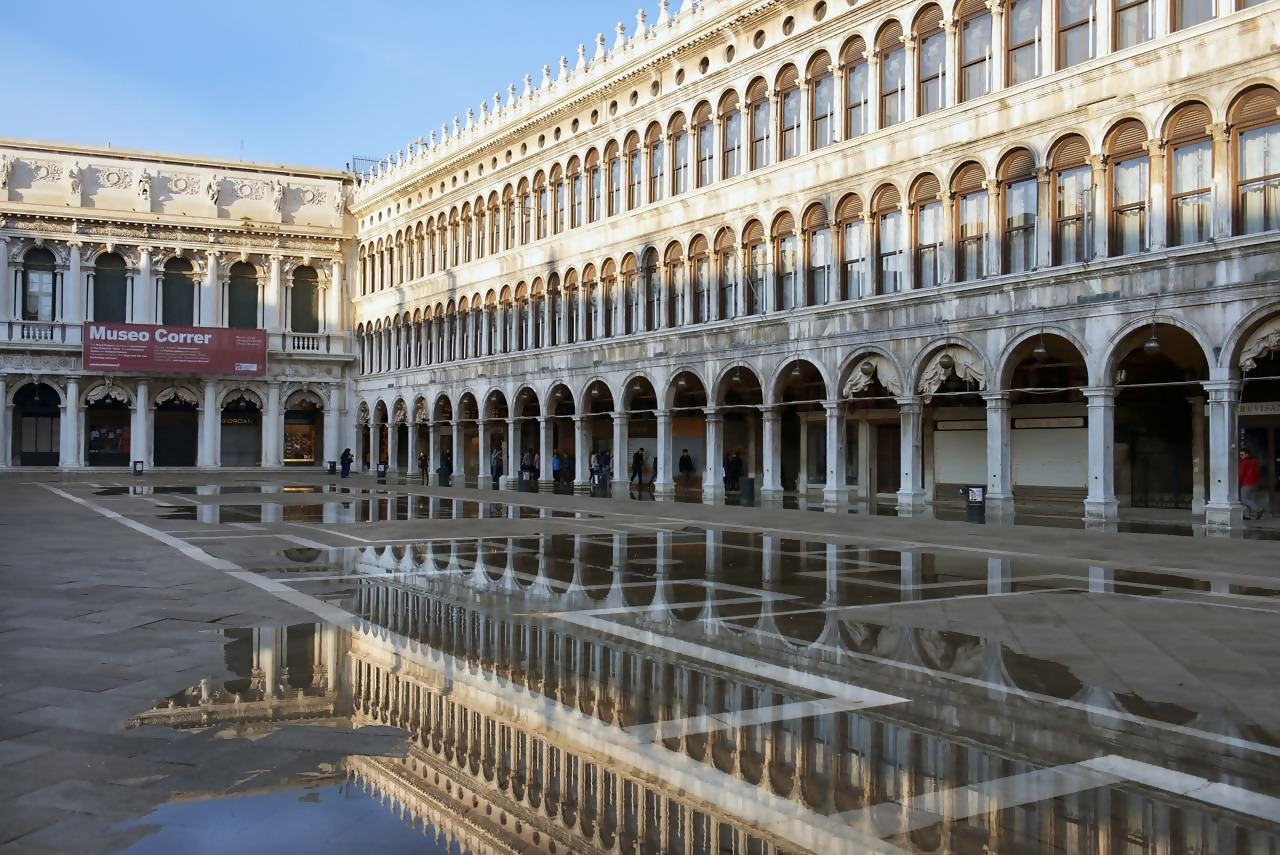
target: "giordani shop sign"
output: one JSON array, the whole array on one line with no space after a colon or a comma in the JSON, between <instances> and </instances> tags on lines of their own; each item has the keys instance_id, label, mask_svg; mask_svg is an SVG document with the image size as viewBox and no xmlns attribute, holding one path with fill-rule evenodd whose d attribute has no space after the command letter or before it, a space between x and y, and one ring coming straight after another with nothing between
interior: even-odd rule
<instances>
[{"instance_id":1,"label":"giordani shop sign","mask_svg":"<svg viewBox=\"0 0 1280 855\"><path fill-rule=\"evenodd\" d=\"M83 327L83 367L87 370L142 373L199 374L226 376L260 376L266 373L267 333L262 330L181 327L88 322Z\"/></svg>"}]
</instances>

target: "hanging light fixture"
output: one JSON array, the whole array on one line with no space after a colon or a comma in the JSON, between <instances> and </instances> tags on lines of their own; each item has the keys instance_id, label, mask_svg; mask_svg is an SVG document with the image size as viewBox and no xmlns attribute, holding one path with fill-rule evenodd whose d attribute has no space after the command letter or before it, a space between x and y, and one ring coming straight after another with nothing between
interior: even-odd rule
<instances>
[{"instance_id":1,"label":"hanging light fixture","mask_svg":"<svg viewBox=\"0 0 1280 855\"><path fill-rule=\"evenodd\" d=\"M1039 363L1043 363L1047 361L1049 357L1049 352L1044 342L1044 330L1042 326L1040 333L1040 338L1038 343L1034 349L1032 355L1034 360Z\"/></svg>"},{"instance_id":2,"label":"hanging light fixture","mask_svg":"<svg viewBox=\"0 0 1280 855\"><path fill-rule=\"evenodd\" d=\"M590 394L593 399L598 399L600 396L600 390L598 386L593 386Z\"/></svg>"},{"instance_id":3,"label":"hanging light fixture","mask_svg":"<svg viewBox=\"0 0 1280 855\"><path fill-rule=\"evenodd\" d=\"M1153 314L1150 338L1144 343L1143 348L1147 356L1152 357L1158 356L1162 350L1162 346L1158 338L1156 331L1156 320Z\"/></svg>"},{"instance_id":4,"label":"hanging light fixture","mask_svg":"<svg viewBox=\"0 0 1280 855\"><path fill-rule=\"evenodd\" d=\"M681 375L677 381L677 386L681 391L688 389L688 381L684 375Z\"/></svg>"},{"instance_id":5,"label":"hanging light fixture","mask_svg":"<svg viewBox=\"0 0 1280 855\"><path fill-rule=\"evenodd\" d=\"M955 365L955 359L948 353L944 353L939 360L939 366L944 370L949 372L953 370Z\"/></svg>"},{"instance_id":6,"label":"hanging light fixture","mask_svg":"<svg viewBox=\"0 0 1280 855\"><path fill-rule=\"evenodd\" d=\"M731 377L731 382L736 385L741 383L741 376L739 367L738 369L736 366Z\"/></svg>"},{"instance_id":7,"label":"hanging light fixture","mask_svg":"<svg viewBox=\"0 0 1280 855\"><path fill-rule=\"evenodd\" d=\"M793 379L799 379L803 373L799 362L795 361L790 370L790 377Z\"/></svg>"},{"instance_id":8,"label":"hanging light fixture","mask_svg":"<svg viewBox=\"0 0 1280 855\"><path fill-rule=\"evenodd\" d=\"M862 375L868 378L872 377L876 372L876 366L869 360L862 362L860 369Z\"/></svg>"}]
</instances>

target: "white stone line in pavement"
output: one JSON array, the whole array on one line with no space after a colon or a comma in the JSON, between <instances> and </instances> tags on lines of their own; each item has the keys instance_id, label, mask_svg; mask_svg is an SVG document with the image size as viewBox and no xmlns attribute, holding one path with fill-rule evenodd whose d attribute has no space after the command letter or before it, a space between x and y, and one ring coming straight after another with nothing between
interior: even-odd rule
<instances>
[{"instance_id":1,"label":"white stone line in pavement","mask_svg":"<svg viewBox=\"0 0 1280 855\"><path fill-rule=\"evenodd\" d=\"M289 524L298 527L321 532L335 536L344 538L356 541L362 544L366 544L370 545L385 542L394 542L392 541L373 541L360 537L342 532L324 528L325 527L304 523L287 523Z\"/></svg>"},{"instance_id":2,"label":"white stone line in pavement","mask_svg":"<svg viewBox=\"0 0 1280 855\"><path fill-rule=\"evenodd\" d=\"M671 603L649 604L645 606L626 606L592 609L580 612L569 612L561 610L546 612L531 612L517 613L518 616L538 616L544 618L564 619L569 615L594 616L648 612L660 610L664 611L683 608L704 608L708 606L720 606L750 604L779 599L797 599L796 595L773 594L768 596L755 595L747 597L716 600L705 600Z\"/></svg>"},{"instance_id":3,"label":"white stone line in pavement","mask_svg":"<svg viewBox=\"0 0 1280 855\"><path fill-rule=\"evenodd\" d=\"M316 541L292 535L279 534L275 536L284 541L289 542L301 547L324 550L332 548Z\"/></svg>"},{"instance_id":4,"label":"white stone line in pavement","mask_svg":"<svg viewBox=\"0 0 1280 855\"><path fill-rule=\"evenodd\" d=\"M1115 755L1108 755L1078 764L1098 772L1202 802L1235 812L1263 819L1273 823L1280 823L1280 799L1227 784L1211 782L1202 777L1176 771Z\"/></svg>"},{"instance_id":5,"label":"white stone line in pavement","mask_svg":"<svg viewBox=\"0 0 1280 855\"><path fill-rule=\"evenodd\" d=\"M728 728L763 724L885 706L884 695L869 691L865 700L843 699L826 699L802 701L728 713L713 713L626 728L627 732L643 740L654 742L688 734L703 734L716 732Z\"/></svg>"}]
</instances>

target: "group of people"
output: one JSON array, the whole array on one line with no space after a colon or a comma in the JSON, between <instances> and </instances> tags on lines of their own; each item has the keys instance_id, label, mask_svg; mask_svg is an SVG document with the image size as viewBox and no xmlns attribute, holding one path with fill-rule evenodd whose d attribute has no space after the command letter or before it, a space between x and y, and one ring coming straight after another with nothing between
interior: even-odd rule
<instances>
[{"instance_id":1,"label":"group of people","mask_svg":"<svg viewBox=\"0 0 1280 855\"><path fill-rule=\"evenodd\" d=\"M726 491L739 491L741 478L744 473L745 463L738 450L733 452L725 454L723 465L724 486Z\"/></svg>"}]
</instances>

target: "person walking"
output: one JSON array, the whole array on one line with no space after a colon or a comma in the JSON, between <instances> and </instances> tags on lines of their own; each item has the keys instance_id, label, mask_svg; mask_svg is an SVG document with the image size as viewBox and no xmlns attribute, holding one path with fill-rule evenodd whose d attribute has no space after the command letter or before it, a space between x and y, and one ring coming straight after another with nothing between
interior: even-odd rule
<instances>
[{"instance_id":1,"label":"person walking","mask_svg":"<svg viewBox=\"0 0 1280 855\"><path fill-rule=\"evenodd\" d=\"M591 452L589 459L589 472L592 494L594 495L598 488L600 475L600 462L599 455L595 452Z\"/></svg>"},{"instance_id":2,"label":"person walking","mask_svg":"<svg viewBox=\"0 0 1280 855\"><path fill-rule=\"evenodd\" d=\"M428 474L428 458L427 453L425 451L418 453L417 460L418 467L420 471L422 482L425 486L427 482Z\"/></svg>"},{"instance_id":3,"label":"person walking","mask_svg":"<svg viewBox=\"0 0 1280 855\"><path fill-rule=\"evenodd\" d=\"M1258 460L1247 449L1241 448L1239 455L1238 480L1239 486L1240 500L1245 509L1244 520L1257 520L1261 519L1264 513L1264 506L1256 499L1261 479L1261 468Z\"/></svg>"},{"instance_id":4,"label":"person walking","mask_svg":"<svg viewBox=\"0 0 1280 855\"><path fill-rule=\"evenodd\" d=\"M690 487L694 471L694 464L688 449L684 449L678 463L678 470L684 481L684 486L687 491Z\"/></svg>"},{"instance_id":5,"label":"person walking","mask_svg":"<svg viewBox=\"0 0 1280 855\"><path fill-rule=\"evenodd\" d=\"M613 460L609 449L605 448L602 452L600 458L600 466L602 485L603 487L602 494L608 496L610 492L613 475Z\"/></svg>"},{"instance_id":6,"label":"person walking","mask_svg":"<svg viewBox=\"0 0 1280 855\"><path fill-rule=\"evenodd\" d=\"M553 488L553 492L557 492L560 488L562 460L558 450L553 450L551 462Z\"/></svg>"},{"instance_id":7,"label":"person walking","mask_svg":"<svg viewBox=\"0 0 1280 855\"><path fill-rule=\"evenodd\" d=\"M499 483L503 473L503 460L502 447L500 446L492 450L490 462L490 470L493 490L499 490Z\"/></svg>"},{"instance_id":8,"label":"person walking","mask_svg":"<svg viewBox=\"0 0 1280 855\"><path fill-rule=\"evenodd\" d=\"M354 461L354 455L349 447L342 452L340 458L341 478L348 478L350 475L351 467Z\"/></svg>"},{"instance_id":9,"label":"person walking","mask_svg":"<svg viewBox=\"0 0 1280 855\"><path fill-rule=\"evenodd\" d=\"M643 448L639 448L633 456L632 465L632 471L628 482L633 481L639 486L643 486L643 473L645 457Z\"/></svg>"}]
</instances>

